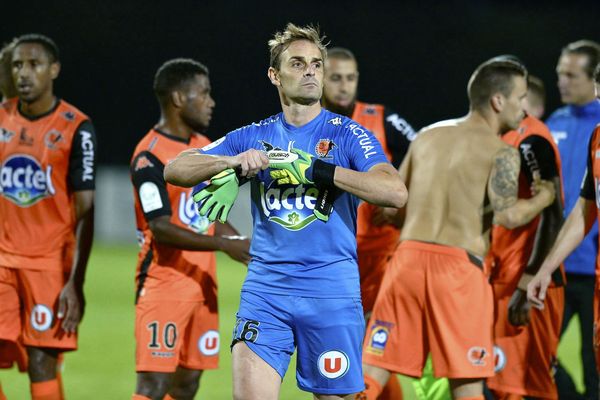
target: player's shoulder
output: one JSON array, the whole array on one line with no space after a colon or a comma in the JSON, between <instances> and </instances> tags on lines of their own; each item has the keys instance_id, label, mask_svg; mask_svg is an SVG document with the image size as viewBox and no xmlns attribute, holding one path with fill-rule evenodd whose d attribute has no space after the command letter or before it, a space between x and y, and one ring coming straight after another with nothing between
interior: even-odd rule
<instances>
[{"instance_id":1,"label":"player's shoulder","mask_svg":"<svg viewBox=\"0 0 600 400\"><path fill-rule=\"evenodd\" d=\"M4 101L0 104L0 113L5 114L12 114L16 112L17 110L18 102L18 98L12 98Z\"/></svg>"},{"instance_id":2,"label":"player's shoulder","mask_svg":"<svg viewBox=\"0 0 600 400\"><path fill-rule=\"evenodd\" d=\"M228 135L246 134L249 132L263 132L268 130L281 121L282 113L279 113L268 117L257 122L253 122L244 126L238 128L228 133Z\"/></svg>"},{"instance_id":3,"label":"player's shoulder","mask_svg":"<svg viewBox=\"0 0 600 400\"><path fill-rule=\"evenodd\" d=\"M568 106L564 106L557 109L552 113L550 115L546 120L546 124L550 125L554 123L557 123L563 120L571 118L573 116L572 111L572 107Z\"/></svg>"},{"instance_id":4,"label":"player's shoulder","mask_svg":"<svg viewBox=\"0 0 600 400\"><path fill-rule=\"evenodd\" d=\"M528 116L524 118L519 128L519 134L528 136L532 135L539 136L545 138L546 140L553 141L550 130L546 124L542 121L532 116Z\"/></svg>"},{"instance_id":5,"label":"player's shoulder","mask_svg":"<svg viewBox=\"0 0 600 400\"><path fill-rule=\"evenodd\" d=\"M458 130L463 126L465 122L465 118L457 118L453 119L443 120L426 126L422 128L419 132L415 141L420 139L425 140L439 134L444 134Z\"/></svg>"},{"instance_id":6,"label":"player's shoulder","mask_svg":"<svg viewBox=\"0 0 600 400\"><path fill-rule=\"evenodd\" d=\"M160 135L153 127L139 140L134 150L132 157L132 162L141 154L153 154L156 158L157 154L156 153L159 148Z\"/></svg>"},{"instance_id":7,"label":"player's shoulder","mask_svg":"<svg viewBox=\"0 0 600 400\"><path fill-rule=\"evenodd\" d=\"M384 104L372 103L360 101L355 101L355 109L354 114L360 116L384 116L387 108Z\"/></svg>"},{"instance_id":8,"label":"player's shoulder","mask_svg":"<svg viewBox=\"0 0 600 400\"><path fill-rule=\"evenodd\" d=\"M63 99L59 99L59 104L56 110L57 113L59 113L60 117L65 120L79 125L82 121L89 121L90 119L86 114L76 107Z\"/></svg>"}]
</instances>

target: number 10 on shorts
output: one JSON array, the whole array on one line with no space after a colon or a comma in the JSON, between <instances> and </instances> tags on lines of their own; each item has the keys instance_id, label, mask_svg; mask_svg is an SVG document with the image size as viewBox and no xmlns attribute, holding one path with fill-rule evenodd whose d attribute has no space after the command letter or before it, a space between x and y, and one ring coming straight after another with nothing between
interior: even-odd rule
<instances>
[{"instance_id":1,"label":"number 10 on shorts","mask_svg":"<svg viewBox=\"0 0 600 400\"><path fill-rule=\"evenodd\" d=\"M162 333L160 329L160 325L158 321L154 321L147 325L147 329L149 330L151 334L150 341L147 348L154 349L161 349L161 341L165 348L170 350L174 348L176 343L177 335L177 328L175 323L171 322L166 323L163 328Z\"/></svg>"}]
</instances>

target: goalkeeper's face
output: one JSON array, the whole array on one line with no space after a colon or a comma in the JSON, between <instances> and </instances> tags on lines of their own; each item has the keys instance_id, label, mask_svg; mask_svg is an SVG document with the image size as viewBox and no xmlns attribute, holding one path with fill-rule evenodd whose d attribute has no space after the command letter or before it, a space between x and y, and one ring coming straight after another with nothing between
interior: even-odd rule
<instances>
[{"instance_id":1,"label":"goalkeeper's face","mask_svg":"<svg viewBox=\"0 0 600 400\"><path fill-rule=\"evenodd\" d=\"M286 100L301 104L310 105L320 101L323 90L323 79L324 61L321 53L318 47L313 43L307 40L298 40L291 43L287 49L281 53L280 58L281 61L279 71L272 68L268 71L272 82L276 85Z\"/></svg>"},{"instance_id":2,"label":"goalkeeper's face","mask_svg":"<svg viewBox=\"0 0 600 400\"><path fill-rule=\"evenodd\" d=\"M202 132L206 130L210 123L215 102L211 96L211 88L208 76L199 73L195 78L188 83L183 91L185 100L180 112L181 119L193 130L197 132Z\"/></svg>"}]
</instances>

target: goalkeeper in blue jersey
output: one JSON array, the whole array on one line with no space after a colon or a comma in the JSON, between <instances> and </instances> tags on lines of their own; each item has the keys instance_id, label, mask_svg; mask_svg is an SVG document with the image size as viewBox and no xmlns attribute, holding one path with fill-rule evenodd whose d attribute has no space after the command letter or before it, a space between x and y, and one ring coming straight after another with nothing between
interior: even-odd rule
<instances>
[{"instance_id":1,"label":"goalkeeper in blue jersey","mask_svg":"<svg viewBox=\"0 0 600 400\"><path fill-rule=\"evenodd\" d=\"M317 29L289 24L284 31L278 33L269 41L270 55L269 79L278 90L283 112L232 132L207 147L182 153L164 169L167 182L182 186L193 186L215 177L208 187L199 186L196 196L201 212L213 219L226 219L228 209L235 198L239 179L250 179L252 196L253 238L250 252L252 257L242 291L232 346L234 399L276 399L291 356L297 347L297 381L300 389L313 393L316 399L350 399L364 388L361 364L361 347L364 329L356 255L355 222L360 199L382 206L400 208L407 202L407 191L397 172L387 160L380 145L371 133L350 119L322 109L320 104L326 50Z\"/></svg>"}]
</instances>

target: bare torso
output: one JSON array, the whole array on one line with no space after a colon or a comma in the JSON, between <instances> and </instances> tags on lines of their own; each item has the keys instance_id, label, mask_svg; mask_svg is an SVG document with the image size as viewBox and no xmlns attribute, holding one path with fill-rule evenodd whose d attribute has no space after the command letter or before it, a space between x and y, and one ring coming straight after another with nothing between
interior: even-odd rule
<instances>
[{"instance_id":1,"label":"bare torso","mask_svg":"<svg viewBox=\"0 0 600 400\"><path fill-rule=\"evenodd\" d=\"M492 213L487 194L488 182L496 154L507 145L486 125L480 122L475 122L467 118L441 122L425 129L412 144L409 152L400 170L409 192L405 221L402 229L401 240L417 240L462 248L475 255L483 257L487 251L489 244L489 232L492 220Z\"/></svg>"}]
</instances>

